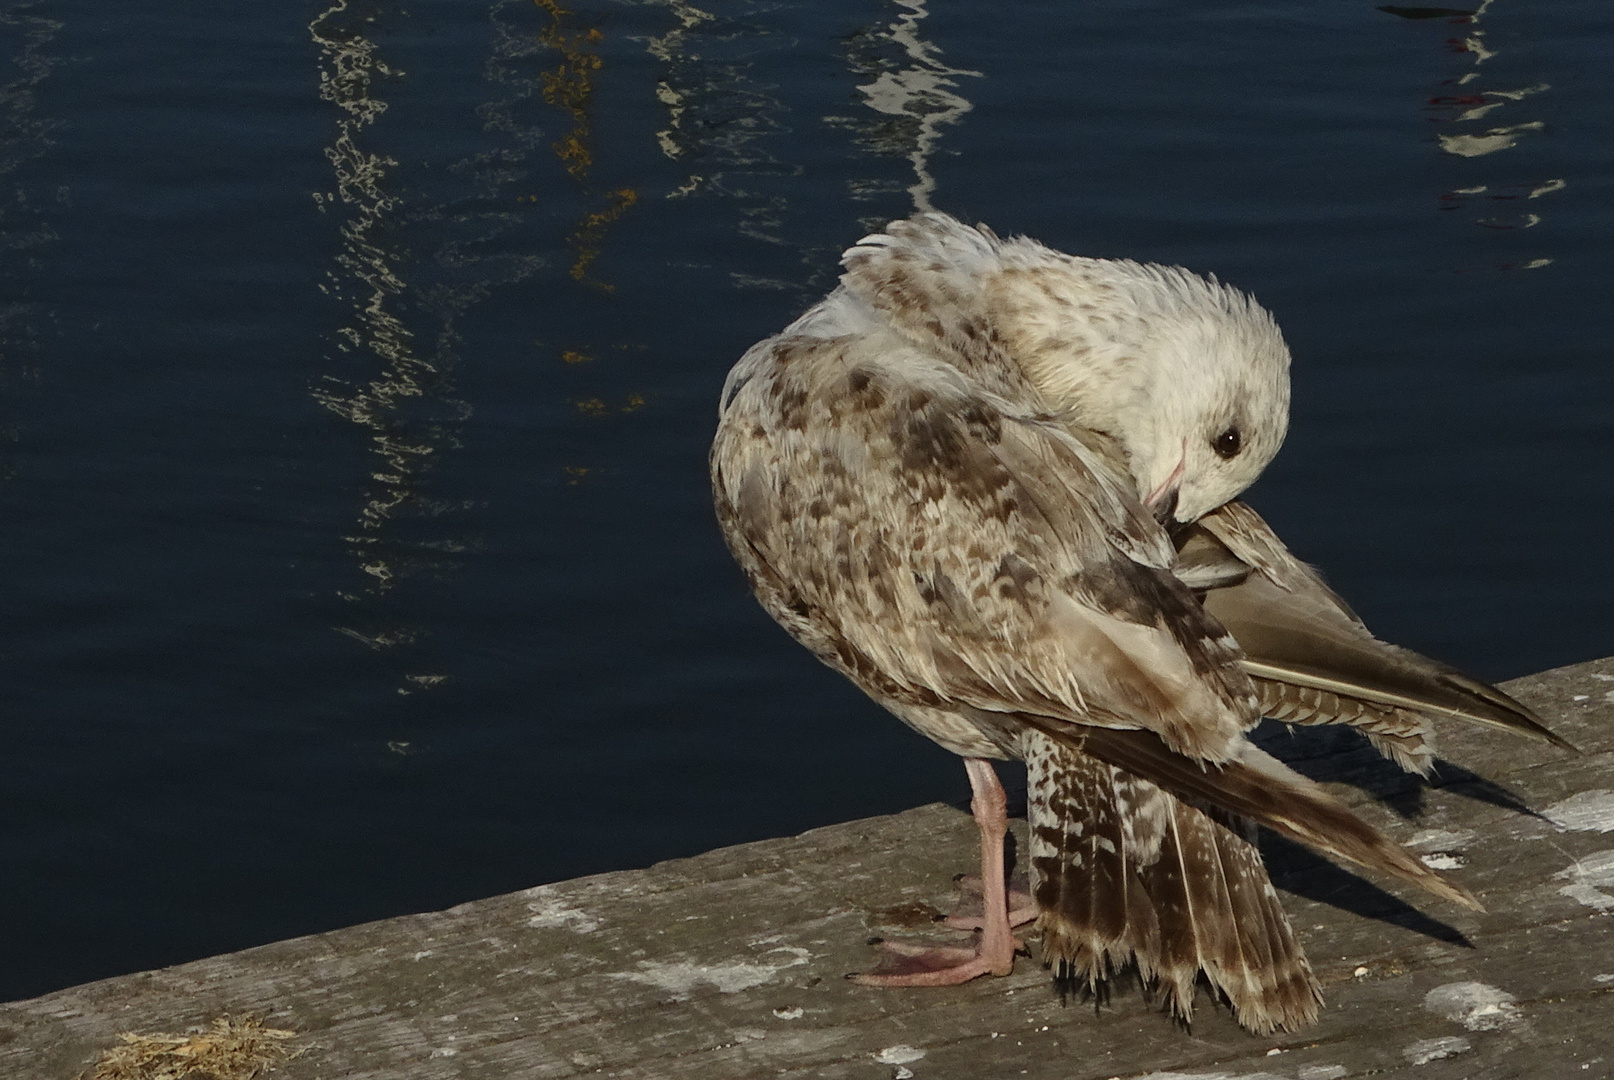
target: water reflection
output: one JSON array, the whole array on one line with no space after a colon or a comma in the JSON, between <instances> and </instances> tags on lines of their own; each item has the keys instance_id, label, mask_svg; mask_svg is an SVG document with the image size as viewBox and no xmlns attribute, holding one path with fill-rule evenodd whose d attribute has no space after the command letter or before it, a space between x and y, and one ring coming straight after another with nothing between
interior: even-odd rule
<instances>
[{"instance_id":1,"label":"water reflection","mask_svg":"<svg viewBox=\"0 0 1614 1080\"><path fill-rule=\"evenodd\" d=\"M367 435L371 457L352 531L343 536L364 578L339 594L353 605L341 632L378 651L416 642L423 632L413 618L379 602L404 579L419 572L450 572L472 543L456 519L469 503L431 490L426 479L444 454L458 448L471 405L454 395L451 374L457 358L460 316L498 286L527 277L543 263L539 256L505 251L497 239L524 217L504 204L534 141L534 129L516 120L512 101L537 92L539 86L508 75L511 57L528 50L518 34L494 32L487 76L496 83L515 84L513 97L490 102L478 111L501 145L448 165L446 187L435 199L418 190L406 198L395 158L373 147L375 123L390 108L380 91L406 77L381 56L374 38L385 10L379 3L339 0L310 23L309 32L320 50L320 96L339 110L334 138L326 149L335 189L313 194L319 209L337 219L340 247L322 289L342 305L342 323L333 331L328 359L335 367L312 392L317 401ZM407 675L398 691L407 693L438 684L441 676Z\"/></svg>"},{"instance_id":2,"label":"water reflection","mask_svg":"<svg viewBox=\"0 0 1614 1080\"><path fill-rule=\"evenodd\" d=\"M569 175L586 191L592 191L591 174L594 163L591 108L593 103L595 79L605 63L598 50L605 36L597 26L578 30L571 25L576 14L553 0L533 0L550 20L538 36L541 43L558 56L557 63L540 75L543 101L570 114L573 127L551 146ZM603 193L604 207L586 212L567 239L573 257L569 272L572 279L610 293L615 287L592 276L591 267L599 256L607 231L640 197L633 187L623 187Z\"/></svg>"},{"instance_id":3,"label":"water reflection","mask_svg":"<svg viewBox=\"0 0 1614 1080\"><path fill-rule=\"evenodd\" d=\"M647 6L666 8L676 22L666 32L645 39L645 50L661 64L655 92L667 119L655 136L662 154L684 170L684 179L665 196L672 199L722 199L737 208L736 228L743 235L770 245L801 250L803 246L788 236L787 224L791 209L784 181L800 177L804 169L775 155L776 137L790 133L788 105L773 93L773 86L753 76L759 62L788 47L790 42L760 18L776 5L755 2L730 5L721 15L680 0L645 0ZM738 272L730 277L735 287L805 291L799 281Z\"/></svg>"},{"instance_id":4,"label":"water reflection","mask_svg":"<svg viewBox=\"0 0 1614 1080\"><path fill-rule=\"evenodd\" d=\"M347 304L350 321L338 328L334 343L343 367L378 368L368 379L328 375L314 397L328 409L365 430L377 460L357 520L358 532L345 537L370 581L366 591L382 594L392 587L406 558L386 532L393 517L413 496L427 461L445 445L443 422L463 419L464 405L444 399L436 367L416 353L414 335L397 313L398 299L409 287L399 273L407 255L392 237L399 201L386 187L395 159L365 148L362 136L388 106L371 91L396 75L378 55L376 43L364 35L381 15L381 5L340 0L310 23L311 34L321 53L321 98L342 110L335 138L325 152L334 170L335 193L314 193L320 208L340 214L341 251L323 289ZM370 633L343 627L352 636L379 647L413 639L413 633Z\"/></svg>"},{"instance_id":5,"label":"water reflection","mask_svg":"<svg viewBox=\"0 0 1614 1080\"><path fill-rule=\"evenodd\" d=\"M644 39L646 51L660 64L655 92L665 118L655 136L662 156L682 169L682 177L664 194L667 199L720 199L737 209L736 229L743 235L797 255L787 276L732 269L728 277L735 288L786 291L806 297L829 286L837 272L838 245L824 241L822 221L812 230L793 228L806 170L785 150L811 140L793 127L792 109L764 74L785 63L798 42L780 28L780 4L742 3L707 10L685 0L643 0L646 6L664 8L672 17L671 26ZM879 224L917 208L931 209L937 186L931 165L946 127L958 122L973 106L958 90L961 80L981 73L947 65L939 48L922 35L927 0L887 0L892 16L840 36L843 56L854 78L855 110L821 117L819 122L851 132L855 144L881 158L903 161L907 175L868 175L867 157L820 167L860 170L845 181L852 202L890 202L884 209L863 218L863 225Z\"/></svg>"},{"instance_id":6,"label":"water reflection","mask_svg":"<svg viewBox=\"0 0 1614 1080\"><path fill-rule=\"evenodd\" d=\"M30 2L0 6L0 24L19 45L7 59L0 91L0 240L8 254L0 268L0 281L5 294L0 303L0 387L10 389L37 384L41 335L53 316L49 308L32 298L32 282L45 249L57 239L40 206L41 195L21 174L26 164L44 155L51 146L50 133L59 122L36 115L36 93L60 61L49 49L64 24L33 13L39 4ZM11 477L10 453L17 436L10 420L0 418L0 480ZM67 200L65 187L53 196L59 201Z\"/></svg>"},{"instance_id":7,"label":"water reflection","mask_svg":"<svg viewBox=\"0 0 1614 1080\"><path fill-rule=\"evenodd\" d=\"M857 87L865 106L879 116L826 117L827 121L852 129L859 144L880 154L907 158L915 180L905 188L916 210L935 210L932 200L937 185L929 165L945 126L958 123L973 105L957 91L959 77L982 77L980 72L945 65L940 48L921 37L921 24L928 15L924 0L892 0L900 12L897 21L868 28L852 36L847 45L848 62L857 76L872 80ZM854 197L868 197L879 188L854 189Z\"/></svg>"},{"instance_id":8,"label":"water reflection","mask_svg":"<svg viewBox=\"0 0 1614 1080\"><path fill-rule=\"evenodd\" d=\"M1528 116L1526 102L1553 89L1549 83L1537 80L1519 80L1511 86L1504 82L1507 60L1493 64L1504 51L1491 45L1481 24L1495 0L1484 0L1476 10L1387 7L1380 9L1410 19L1444 18L1449 24L1463 27L1462 35L1447 38L1445 48L1471 62L1469 70L1442 83L1445 91L1430 98L1427 105L1437 122L1454 130L1437 132L1437 143L1442 153L1464 159L1486 158L1518 147L1521 141L1544 129L1545 122ZM1508 231L1534 228L1542 222L1544 204L1535 201L1566 188L1563 178L1519 178L1516 171L1509 177L1474 177L1472 181L1444 192L1439 198L1440 209L1465 211L1472 223L1487 229ZM1497 265L1502 269L1541 269L1551 264L1552 259L1540 256ZM1506 168L1508 158L1496 162Z\"/></svg>"}]
</instances>

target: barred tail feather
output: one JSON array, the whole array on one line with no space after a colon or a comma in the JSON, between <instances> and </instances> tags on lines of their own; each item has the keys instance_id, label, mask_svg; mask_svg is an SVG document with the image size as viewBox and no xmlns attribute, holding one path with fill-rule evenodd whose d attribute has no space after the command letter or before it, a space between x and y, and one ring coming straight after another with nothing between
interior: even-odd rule
<instances>
[{"instance_id":1,"label":"barred tail feather","mask_svg":"<svg viewBox=\"0 0 1614 1080\"><path fill-rule=\"evenodd\" d=\"M1045 955L1060 981L1095 993L1104 981L1128 967L1136 956L1146 980L1152 976L1151 958L1158 952L1159 929L1153 908L1137 875L1129 824L1115 795L1115 770L1083 753L1033 735L1027 756L1031 868Z\"/></svg>"},{"instance_id":2,"label":"barred tail feather","mask_svg":"<svg viewBox=\"0 0 1614 1080\"><path fill-rule=\"evenodd\" d=\"M1185 1020L1191 1019L1195 986L1200 972L1226 998L1240 1024L1258 1034L1302 1028L1315 1020L1321 1000L1320 988L1273 890L1246 822L1163 794L1170 807L1170 820L1157 861L1141 869L1141 876L1159 911L1163 947L1159 985L1168 1006Z\"/></svg>"},{"instance_id":3,"label":"barred tail feather","mask_svg":"<svg viewBox=\"0 0 1614 1080\"><path fill-rule=\"evenodd\" d=\"M1167 1008L1185 1021L1191 1020L1196 987L1200 974L1229 1001L1239 1022L1256 1033L1298 1028L1314 1020L1320 1000L1317 984L1278 902L1246 823L1235 817L1194 805L1065 743L1030 732L1025 745L1030 787L1031 861L1045 959L1062 983L1097 993L1105 981L1134 964L1143 981L1158 992Z\"/></svg>"},{"instance_id":4,"label":"barred tail feather","mask_svg":"<svg viewBox=\"0 0 1614 1080\"><path fill-rule=\"evenodd\" d=\"M1238 758L1219 764L1204 764L1174 753L1152 732L1088 728L1079 735L1068 735L1043 718L1021 714L1033 727L1054 732L1056 739L1071 741L1095 757L1159 784L1176 795L1245 817L1319 851L1401 878L1439 896L1480 912L1485 909L1468 890L1445 879L1362 819L1320 786L1249 744Z\"/></svg>"}]
</instances>

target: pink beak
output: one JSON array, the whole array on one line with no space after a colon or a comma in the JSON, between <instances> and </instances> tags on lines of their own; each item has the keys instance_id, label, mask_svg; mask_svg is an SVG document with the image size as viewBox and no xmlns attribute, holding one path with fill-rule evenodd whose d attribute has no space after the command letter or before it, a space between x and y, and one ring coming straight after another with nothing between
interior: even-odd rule
<instances>
[{"instance_id":1,"label":"pink beak","mask_svg":"<svg viewBox=\"0 0 1614 1080\"><path fill-rule=\"evenodd\" d=\"M1163 523L1172 517L1175 511L1180 484L1185 471L1186 455L1186 439L1184 439L1183 454L1174 470L1161 484L1144 499L1144 505L1155 517Z\"/></svg>"}]
</instances>

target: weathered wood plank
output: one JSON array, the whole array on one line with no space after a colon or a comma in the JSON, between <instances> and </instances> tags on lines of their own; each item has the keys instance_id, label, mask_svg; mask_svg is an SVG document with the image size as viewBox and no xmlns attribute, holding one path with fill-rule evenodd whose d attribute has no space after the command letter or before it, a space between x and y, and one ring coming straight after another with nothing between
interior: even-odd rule
<instances>
[{"instance_id":1,"label":"weathered wood plank","mask_svg":"<svg viewBox=\"0 0 1614 1080\"><path fill-rule=\"evenodd\" d=\"M1471 886L1490 910L1475 914L1357 878L1282 843L1269 848L1275 879L1329 996L1320 1024L1296 1035L1251 1038L1202 997L1192 1032L1180 1030L1123 984L1104 1008L1060 1003L1036 962L1022 960L1014 975L943 990L879 991L850 985L841 975L870 965L871 934L932 934L924 913L953 903L952 876L974 860L974 829L961 811L937 805L625 872L606 874L96 983L0 1007L0 1077L74 1078L123 1030L182 1031L224 1013L256 1012L299 1032L310 1050L275 1074L289 1078L478 1078L610 1076L664 1080L775 1076L856 1080L902 1077L1135 1077L1169 1073L1228 1078L1614 1076L1614 836L1614 659L1521 679L1509 688L1589 753L1579 759L1499 734L1449 728L1441 757L1459 765L1423 792L1342 731L1314 730L1272 744L1310 774L1339 780L1364 814Z\"/></svg>"}]
</instances>

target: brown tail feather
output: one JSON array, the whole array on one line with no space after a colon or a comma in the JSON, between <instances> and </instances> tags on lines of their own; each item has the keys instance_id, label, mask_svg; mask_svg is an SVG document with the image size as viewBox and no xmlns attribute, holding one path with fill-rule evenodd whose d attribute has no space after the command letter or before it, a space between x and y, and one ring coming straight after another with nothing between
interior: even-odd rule
<instances>
[{"instance_id":1,"label":"brown tail feather","mask_svg":"<svg viewBox=\"0 0 1614 1080\"><path fill-rule=\"evenodd\" d=\"M1160 935L1154 912L1134 872L1135 858L1129 840L1129 828L1115 795L1114 769L1078 751L1035 736L1027 754L1030 828L1030 861L1034 876L1033 894L1039 908L1045 955L1063 981L1079 983L1091 990L1139 957L1145 978Z\"/></svg>"},{"instance_id":2,"label":"brown tail feather","mask_svg":"<svg viewBox=\"0 0 1614 1080\"><path fill-rule=\"evenodd\" d=\"M1170 797L1173 821L1158 861L1143 872L1152 894L1160 898L1163 938L1169 938L1161 984L1172 1007L1186 1019L1190 1016L1195 979L1200 971L1227 998L1239 1023L1255 1033L1297 1029L1314 1022L1321 1000L1320 990L1271 886L1258 851L1240 820Z\"/></svg>"},{"instance_id":3,"label":"brown tail feather","mask_svg":"<svg viewBox=\"0 0 1614 1080\"><path fill-rule=\"evenodd\" d=\"M1021 714L1027 723L1061 741L1082 747L1093 756L1164 787L1177 795L1240 815L1320 851L1408 880L1432 893L1478 911L1485 910L1471 893L1437 874L1360 818L1325 790L1250 744L1239 758L1220 765L1207 765L1171 751L1158 737L1149 732L1089 727L1073 732L1056 720Z\"/></svg>"},{"instance_id":4,"label":"brown tail feather","mask_svg":"<svg viewBox=\"0 0 1614 1080\"><path fill-rule=\"evenodd\" d=\"M1292 1030L1315 1021L1322 995L1303 952L1295 938L1278 896L1269 879L1258 848L1253 823L1236 816L1197 807L1205 828L1216 840L1216 850L1234 910L1251 913L1260 918L1241 917L1236 924L1247 973L1244 987L1227 989L1238 1021L1253 1031Z\"/></svg>"},{"instance_id":5,"label":"brown tail feather","mask_svg":"<svg viewBox=\"0 0 1614 1080\"><path fill-rule=\"evenodd\" d=\"M1168 1007L1185 1021L1191 1018L1195 987L1201 973L1228 998L1240 1023L1258 1033L1297 1028L1314 1020L1320 998L1315 980L1280 908L1256 849L1238 820L1189 804L1066 743L1032 733L1026 743L1030 795L1031 855L1045 959L1064 981L1095 992L1103 981L1134 963L1145 982L1159 989Z\"/></svg>"}]
</instances>

